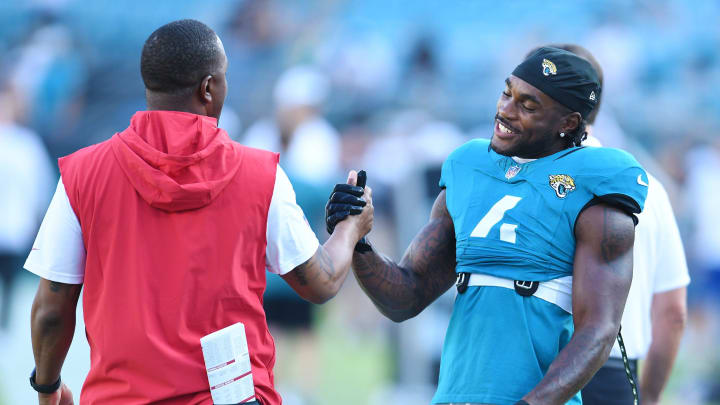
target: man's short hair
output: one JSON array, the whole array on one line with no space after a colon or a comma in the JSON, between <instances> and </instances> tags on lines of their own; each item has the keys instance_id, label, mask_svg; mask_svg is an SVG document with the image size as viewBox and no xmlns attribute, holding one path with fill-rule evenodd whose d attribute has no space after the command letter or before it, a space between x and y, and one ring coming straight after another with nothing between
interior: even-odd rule
<instances>
[{"instance_id":1,"label":"man's short hair","mask_svg":"<svg viewBox=\"0 0 720 405\"><path fill-rule=\"evenodd\" d=\"M204 77L215 72L219 65L221 52L215 32L204 24L196 20L186 19L167 23L152 33L146 41L143 48L141 58L141 75L146 88L152 91L171 94L187 90L198 84Z\"/></svg>"}]
</instances>

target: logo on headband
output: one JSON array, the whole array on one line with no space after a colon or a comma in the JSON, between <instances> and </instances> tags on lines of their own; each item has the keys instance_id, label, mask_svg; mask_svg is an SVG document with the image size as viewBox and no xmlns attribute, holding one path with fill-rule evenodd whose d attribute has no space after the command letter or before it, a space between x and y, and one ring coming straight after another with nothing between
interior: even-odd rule
<instances>
[{"instance_id":1,"label":"logo on headband","mask_svg":"<svg viewBox=\"0 0 720 405\"><path fill-rule=\"evenodd\" d=\"M542 65L543 69L543 75L548 76L552 74L552 75L556 75L557 73L557 69L554 63L550 61L547 59L543 59Z\"/></svg>"},{"instance_id":2,"label":"logo on headband","mask_svg":"<svg viewBox=\"0 0 720 405\"><path fill-rule=\"evenodd\" d=\"M592 101L596 101L596 95L594 91L592 91L589 97L590 100Z\"/></svg>"}]
</instances>

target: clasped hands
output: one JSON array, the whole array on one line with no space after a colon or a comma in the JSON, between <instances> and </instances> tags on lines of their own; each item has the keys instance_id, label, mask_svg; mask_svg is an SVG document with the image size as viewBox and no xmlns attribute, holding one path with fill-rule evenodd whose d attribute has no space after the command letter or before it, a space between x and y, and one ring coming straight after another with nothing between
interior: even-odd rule
<instances>
[{"instance_id":1,"label":"clasped hands","mask_svg":"<svg viewBox=\"0 0 720 405\"><path fill-rule=\"evenodd\" d=\"M354 170L349 172L347 183L338 183L334 188L325 207L325 216L326 228L329 234L333 234L337 225L352 216L348 222L354 222L358 228L360 239L356 245L355 250L361 253L370 250L370 246L365 239L365 235L370 231L372 227L374 208L372 204L372 190L369 186L365 186L366 180L366 176L364 170L357 173Z\"/></svg>"}]
</instances>

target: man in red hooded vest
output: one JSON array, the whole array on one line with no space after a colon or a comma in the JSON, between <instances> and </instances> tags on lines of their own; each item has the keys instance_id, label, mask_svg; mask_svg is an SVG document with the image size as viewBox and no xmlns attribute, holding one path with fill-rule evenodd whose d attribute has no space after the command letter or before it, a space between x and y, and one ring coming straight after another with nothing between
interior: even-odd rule
<instances>
[{"instance_id":1,"label":"man in red hooded vest","mask_svg":"<svg viewBox=\"0 0 720 405\"><path fill-rule=\"evenodd\" d=\"M127 129L102 142L60 159L60 181L25 267L41 277L32 310L32 341L36 365L29 382L39 393L39 404L73 404L71 391L60 381L60 371L73 336L77 300L84 285L83 305L87 337L91 351L91 366L80 396L80 404L212 404L199 338L238 322L245 325L255 394L247 400L267 405L282 404L273 382L274 344L267 327L262 304L266 268L281 275L301 297L315 303L325 302L336 294L348 273L355 243L371 229L373 210L369 187L365 191L363 212L340 223L326 243L320 246L295 201L294 192L274 153L248 148L234 142L217 125L227 90L226 79L227 60L221 41L211 29L195 20L180 20L159 28L146 40L141 59L141 71L146 90L148 110L134 114ZM347 182L354 186L357 175L352 171Z\"/></svg>"}]
</instances>

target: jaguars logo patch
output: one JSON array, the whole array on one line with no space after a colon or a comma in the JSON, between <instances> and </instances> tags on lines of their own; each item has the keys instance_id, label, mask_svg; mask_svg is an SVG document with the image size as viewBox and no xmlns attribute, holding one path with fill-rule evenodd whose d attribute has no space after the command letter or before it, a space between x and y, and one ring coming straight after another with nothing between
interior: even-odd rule
<instances>
[{"instance_id":1,"label":"jaguars logo patch","mask_svg":"<svg viewBox=\"0 0 720 405\"><path fill-rule=\"evenodd\" d=\"M557 69L555 64L549 60L547 59L543 59L542 66L543 70L542 71L544 76L556 75L557 73Z\"/></svg>"},{"instance_id":2,"label":"jaguars logo patch","mask_svg":"<svg viewBox=\"0 0 720 405\"><path fill-rule=\"evenodd\" d=\"M558 198L565 198L568 193L572 192L576 188L575 183L573 178L568 175L562 174L558 175L549 175L549 184L555 191Z\"/></svg>"}]
</instances>

